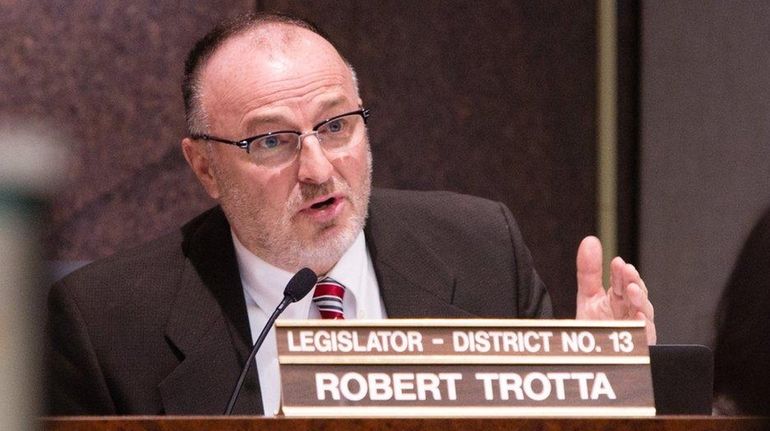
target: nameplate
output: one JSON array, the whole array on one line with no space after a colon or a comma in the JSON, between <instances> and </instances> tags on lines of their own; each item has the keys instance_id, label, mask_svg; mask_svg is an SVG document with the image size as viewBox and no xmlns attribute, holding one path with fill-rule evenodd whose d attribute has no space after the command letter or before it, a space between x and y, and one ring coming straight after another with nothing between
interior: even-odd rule
<instances>
[{"instance_id":1,"label":"nameplate","mask_svg":"<svg viewBox=\"0 0 770 431\"><path fill-rule=\"evenodd\" d=\"M327 321L321 320L282 320L275 324L282 386L282 413L287 416L361 417L368 416L424 417L439 416L463 417L520 416L655 416L648 349L643 322L624 321L520 320L389 319L372 321L360 320Z\"/></svg>"}]
</instances>

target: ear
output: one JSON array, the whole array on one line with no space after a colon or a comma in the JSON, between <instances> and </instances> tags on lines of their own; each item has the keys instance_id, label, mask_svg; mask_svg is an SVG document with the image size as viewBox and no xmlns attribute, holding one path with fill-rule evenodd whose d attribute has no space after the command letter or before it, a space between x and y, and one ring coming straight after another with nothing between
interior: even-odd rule
<instances>
[{"instance_id":1,"label":"ear","mask_svg":"<svg viewBox=\"0 0 770 431\"><path fill-rule=\"evenodd\" d=\"M203 143L191 139L188 136L181 141L181 145L184 156L193 171L210 197L216 200L221 196L218 182L211 169L211 164L210 155L205 147Z\"/></svg>"}]
</instances>

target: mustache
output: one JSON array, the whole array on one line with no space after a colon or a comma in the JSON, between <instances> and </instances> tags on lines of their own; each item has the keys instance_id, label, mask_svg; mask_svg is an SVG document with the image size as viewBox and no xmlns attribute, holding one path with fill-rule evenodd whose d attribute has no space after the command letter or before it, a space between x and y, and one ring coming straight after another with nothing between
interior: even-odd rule
<instances>
[{"instance_id":1,"label":"mustache","mask_svg":"<svg viewBox=\"0 0 770 431\"><path fill-rule=\"evenodd\" d=\"M337 187L335 183L337 183L334 178L322 184L300 184L300 195L303 201L313 200L318 197L335 192Z\"/></svg>"},{"instance_id":2,"label":"mustache","mask_svg":"<svg viewBox=\"0 0 770 431\"><path fill-rule=\"evenodd\" d=\"M298 192L293 193L288 203L288 207L296 211L303 206L306 202L311 201L325 195L339 192L349 196L351 192L350 186L343 180L337 177L333 177L328 181L321 184L313 184L303 183L299 184Z\"/></svg>"}]
</instances>

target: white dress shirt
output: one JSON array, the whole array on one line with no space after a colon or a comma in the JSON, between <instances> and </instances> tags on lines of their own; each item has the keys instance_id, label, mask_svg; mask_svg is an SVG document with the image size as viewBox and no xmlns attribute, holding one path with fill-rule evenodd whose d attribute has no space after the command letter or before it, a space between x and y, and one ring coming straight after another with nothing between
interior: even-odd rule
<instances>
[{"instance_id":1,"label":"white dress shirt","mask_svg":"<svg viewBox=\"0 0 770 431\"><path fill-rule=\"evenodd\" d=\"M370 255L366 247L364 234L362 230L351 246L327 275L346 287L343 303L345 319L382 319L387 317L381 298L379 288ZM232 233L247 309L253 343L259 335L267 320L283 298L283 289L294 274L278 268L264 261L249 251ZM277 413L280 402L280 382L275 331L272 327L256 356L256 361L265 416L272 416ZM312 292L303 299L289 306L278 319L297 319L320 318L318 310L312 303Z\"/></svg>"}]
</instances>

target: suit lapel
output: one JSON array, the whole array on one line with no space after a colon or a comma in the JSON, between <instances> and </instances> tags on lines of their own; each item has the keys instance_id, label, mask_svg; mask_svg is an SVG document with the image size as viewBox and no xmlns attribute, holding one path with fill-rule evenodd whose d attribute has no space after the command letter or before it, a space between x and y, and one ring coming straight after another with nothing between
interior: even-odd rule
<instances>
[{"instance_id":1,"label":"suit lapel","mask_svg":"<svg viewBox=\"0 0 770 431\"><path fill-rule=\"evenodd\" d=\"M244 298L228 223L221 209L217 207L201 215L183 228L185 256L191 264L186 266L181 278L176 300L172 307L166 329L167 339L176 348L182 362L159 386L166 414L222 414L251 346L251 336ZM390 318L438 317L449 318L467 318L476 316L453 304L455 277L450 266L426 243L419 227L403 219L392 206L392 198L384 198L376 188L372 195L370 214L365 229L368 250L371 254L386 312ZM236 414L262 414L262 403L256 370L253 365L234 410Z\"/></svg>"},{"instance_id":2,"label":"suit lapel","mask_svg":"<svg viewBox=\"0 0 770 431\"><path fill-rule=\"evenodd\" d=\"M413 318L418 317L467 318L476 316L452 304L455 288L455 277L451 268L423 239L419 226L415 226L412 220L404 220L399 211L393 208L393 199L382 196L383 191L375 189L372 194L370 206L370 213L365 230L367 246L373 261L383 301L389 318Z\"/></svg>"},{"instance_id":3,"label":"suit lapel","mask_svg":"<svg viewBox=\"0 0 770 431\"><path fill-rule=\"evenodd\" d=\"M181 285L166 327L166 336L177 350L181 360L179 365L159 386L166 414L185 414L196 413L221 414L225 409L228 399L251 348L251 335L236 258L231 239L229 226L219 207L205 213L183 227L184 238L183 249L190 265L186 265L180 281ZM256 370L253 365L233 412L245 414L262 414L262 405Z\"/></svg>"}]
</instances>

